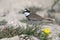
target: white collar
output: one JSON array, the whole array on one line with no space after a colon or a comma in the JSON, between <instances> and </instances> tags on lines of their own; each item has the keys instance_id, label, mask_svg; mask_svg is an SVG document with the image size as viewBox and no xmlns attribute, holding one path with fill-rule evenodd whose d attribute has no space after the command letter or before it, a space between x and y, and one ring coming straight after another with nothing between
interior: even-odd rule
<instances>
[{"instance_id":1,"label":"white collar","mask_svg":"<svg viewBox=\"0 0 60 40\"><path fill-rule=\"evenodd\" d=\"M29 16L31 14L27 12L24 13L25 16Z\"/></svg>"}]
</instances>

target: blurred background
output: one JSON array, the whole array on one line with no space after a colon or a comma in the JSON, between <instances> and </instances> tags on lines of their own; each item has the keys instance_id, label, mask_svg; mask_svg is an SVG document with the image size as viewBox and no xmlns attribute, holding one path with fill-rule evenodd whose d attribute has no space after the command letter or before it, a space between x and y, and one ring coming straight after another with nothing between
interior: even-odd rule
<instances>
[{"instance_id":1,"label":"blurred background","mask_svg":"<svg viewBox=\"0 0 60 40\"><path fill-rule=\"evenodd\" d=\"M37 15L40 15L41 17L43 17L43 18L50 18L53 19L53 22L47 25L46 25L45 24L42 26L42 28L45 28L45 27L43 27L43 26L49 26L52 30L53 33L51 34L53 36L54 33L58 32L59 33L60 32L60 29L59 29L60 28L60 0L0 0L0 29L4 29L5 27L10 27L13 26L14 28L17 28L20 25L20 26L23 26L25 29L27 24L22 22L23 22L26 22L26 20L23 19L28 19L25 17L24 14L22 14L23 11L26 8L30 9L32 13L34 12L34 13L36 13ZM56 39L54 38L52 40L60 40L59 38L56 37ZM23 20L23 22L20 21L20 20ZM56 30L58 30L56 31ZM54 35L55 36L55 35Z\"/></svg>"}]
</instances>

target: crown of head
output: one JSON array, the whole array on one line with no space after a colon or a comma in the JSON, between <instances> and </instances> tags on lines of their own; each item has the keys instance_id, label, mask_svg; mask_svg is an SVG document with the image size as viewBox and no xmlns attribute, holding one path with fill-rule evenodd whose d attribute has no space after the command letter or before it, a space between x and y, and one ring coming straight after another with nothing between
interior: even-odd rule
<instances>
[{"instance_id":1,"label":"crown of head","mask_svg":"<svg viewBox=\"0 0 60 40\"><path fill-rule=\"evenodd\" d=\"M23 10L26 12L30 12L30 10L28 9Z\"/></svg>"}]
</instances>

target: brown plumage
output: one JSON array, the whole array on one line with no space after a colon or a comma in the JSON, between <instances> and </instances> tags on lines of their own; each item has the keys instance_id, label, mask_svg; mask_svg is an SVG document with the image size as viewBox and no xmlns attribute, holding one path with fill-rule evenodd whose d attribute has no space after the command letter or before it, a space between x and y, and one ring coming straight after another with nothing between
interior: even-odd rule
<instances>
[{"instance_id":1,"label":"brown plumage","mask_svg":"<svg viewBox=\"0 0 60 40\"><path fill-rule=\"evenodd\" d=\"M26 9L25 10L23 13L24 15L25 13L25 15L29 21L36 22L34 23L39 22L40 22L40 23L45 20L50 21L54 21L48 18L46 20L45 16L44 18L39 15L38 15L35 13L30 12L30 10Z\"/></svg>"},{"instance_id":2,"label":"brown plumage","mask_svg":"<svg viewBox=\"0 0 60 40\"><path fill-rule=\"evenodd\" d=\"M32 13L28 16L27 17L28 19L34 21L43 21L41 20L45 19L40 16L36 14Z\"/></svg>"}]
</instances>

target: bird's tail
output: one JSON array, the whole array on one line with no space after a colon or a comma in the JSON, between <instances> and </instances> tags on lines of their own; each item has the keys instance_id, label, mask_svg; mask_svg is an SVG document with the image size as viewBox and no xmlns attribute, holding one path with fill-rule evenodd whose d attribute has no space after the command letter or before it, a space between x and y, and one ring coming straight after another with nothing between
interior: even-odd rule
<instances>
[{"instance_id":1,"label":"bird's tail","mask_svg":"<svg viewBox=\"0 0 60 40\"><path fill-rule=\"evenodd\" d=\"M46 22L51 22L51 23L55 22L55 19L49 18L47 19L45 18L41 21Z\"/></svg>"}]
</instances>

